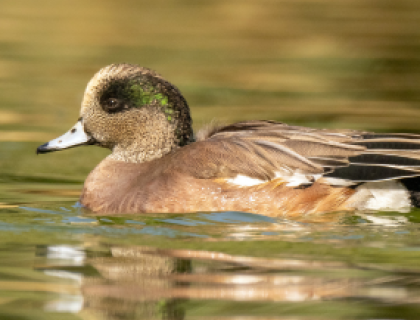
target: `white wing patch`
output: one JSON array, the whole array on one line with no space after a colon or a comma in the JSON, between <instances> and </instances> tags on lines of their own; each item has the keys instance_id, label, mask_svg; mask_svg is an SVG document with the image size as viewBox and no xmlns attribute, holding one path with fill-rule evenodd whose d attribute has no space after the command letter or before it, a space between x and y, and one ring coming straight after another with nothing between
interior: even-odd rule
<instances>
[{"instance_id":1,"label":"white wing patch","mask_svg":"<svg viewBox=\"0 0 420 320\"><path fill-rule=\"evenodd\" d=\"M343 179L327 177L326 179L324 176L323 181L325 183L334 186L340 186L344 187L351 186L356 184L358 183L350 180Z\"/></svg>"},{"instance_id":2,"label":"white wing patch","mask_svg":"<svg viewBox=\"0 0 420 320\"><path fill-rule=\"evenodd\" d=\"M241 175L237 175L235 178L227 179L226 182L237 185L242 187L253 186L267 182L267 181L262 180L253 178L247 176Z\"/></svg>"},{"instance_id":3,"label":"white wing patch","mask_svg":"<svg viewBox=\"0 0 420 320\"><path fill-rule=\"evenodd\" d=\"M393 180L388 181L374 182L366 183L357 188L355 193L349 200L349 204L356 209L361 210L390 210L405 211L411 207L410 195L407 189L400 182Z\"/></svg>"},{"instance_id":4,"label":"white wing patch","mask_svg":"<svg viewBox=\"0 0 420 320\"><path fill-rule=\"evenodd\" d=\"M281 179L283 181L287 183L286 186L291 187L296 187L302 185L306 185L311 184L322 176L321 174L311 175L303 174L299 172L295 172L291 174L283 172L277 172L275 177L273 180L277 179ZM227 179L226 182L242 187L246 187L253 186L265 183L271 180L265 180L257 179L242 175L237 175L235 178Z\"/></svg>"},{"instance_id":5,"label":"white wing patch","mask_svg":"<svg viewBox=\"0 0 420 320\"><path fill-rule=\"evenodd\" d=\"M302 185L310 185L312 184L322 176L321 174L316 174L310 175L297 172L292 173L294 174L288 175L278 173L276 174L276 178L280 178L288 183L285 185L291 187L296 187Z\"/></svg>"}]
</instances>

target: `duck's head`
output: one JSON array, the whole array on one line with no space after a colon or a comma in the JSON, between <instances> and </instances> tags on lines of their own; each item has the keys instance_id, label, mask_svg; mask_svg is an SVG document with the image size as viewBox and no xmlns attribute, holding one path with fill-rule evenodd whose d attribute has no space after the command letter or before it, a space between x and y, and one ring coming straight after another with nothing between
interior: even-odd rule
<instances>
[{"instance_id":1,"label":"duck's head","mask_svg":"<svg viewBox=\"0 0 420 320\"><path fill-rule=\"evenodd\" d=\"M111 158L128 162L138 162L149 161L160 157L181 146L190 142L193 136L189 109L187 103L178 89L153 71L136 65L126 64L114 64L103 68L91 79L86 88L78 121L67 133L38 147L37 153L43 153L61 150L81 145L98 145L112 150Z\"/></svg>"}]
</instances>

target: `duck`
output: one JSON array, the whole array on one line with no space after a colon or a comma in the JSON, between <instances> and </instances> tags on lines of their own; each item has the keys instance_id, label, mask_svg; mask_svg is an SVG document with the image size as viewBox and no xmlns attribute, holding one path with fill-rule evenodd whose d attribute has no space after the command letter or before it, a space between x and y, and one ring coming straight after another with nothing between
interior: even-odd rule
<instances>
[{"instance_id":1,"label":"duck","mask_svg":"<svg viewBox=\"0 0 420 320\"><path fill-rule=\"evenodd\" d=\"M36 153L41 154L86 145L94 145L110 149L111 153L94 168L85 180L79 202L91 212L102 214L181 213L199 212L236 211L253 213L276 217L296 217L322 213L361 210L406 210L420 205L420 135L409 133L375 133L366 131L321 129L290 125L272 120L244 121L226 125L213 124L193 133L189 105L179 89L153 70L133 64L122 63L108 65L96 73L87 85L81 105L80 116L75 125L65 134L38 147Z\"/></svg>"}]
</instances>

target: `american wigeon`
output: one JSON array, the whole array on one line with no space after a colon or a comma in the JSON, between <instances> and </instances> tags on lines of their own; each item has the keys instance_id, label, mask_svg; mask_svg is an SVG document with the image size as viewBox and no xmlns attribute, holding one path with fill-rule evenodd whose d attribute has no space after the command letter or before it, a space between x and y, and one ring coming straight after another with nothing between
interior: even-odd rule
<instances>
[{"instance_id":1,"label":"american wigeon","mask_svg":"<svg viewBox=\"0 0 420 320\"><path fill-rule=\"evenodd\" d=\"M62 136L38 147L37 152L44 153L87 144L109 148L112 152L88 175L79 201L87 208L97 213L140 213L163 212L177 213L203 211L243 211L278 216L286 216L340 210L369 209L403 209L420 203L420 134L385 134L345 130L323 130L294 126L272 121L247 121L224 126L212 126L193 135L189 108L186 101L178 89L152 70L129 64L115 64L102 68L88 83L83 100L79 119L75 126Z\"/></svg>"}]
</instances>

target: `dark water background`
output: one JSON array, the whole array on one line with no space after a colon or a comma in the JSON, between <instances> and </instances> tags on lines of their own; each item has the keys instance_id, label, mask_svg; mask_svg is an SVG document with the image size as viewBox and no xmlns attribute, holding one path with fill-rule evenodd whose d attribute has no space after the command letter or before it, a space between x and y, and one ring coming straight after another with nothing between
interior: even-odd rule
<instances>
[{"instance_id":1,"label":"dark water background","mask_svg":"<svg viewBox=\"0 0 420 320\"><path fill-rule=\"evenodd\" d=\"M95 147L83 147L43 156L35 156L35 147L65 132L76 122L85 85L98 69L110 63L131 62L155 69L180 88L191 106L195 129L215 118L227 122L251 119L270 119L307 126L385 131L420 132L420 1L354 0L167 1L101 1L0 0L0 319L249 319L420 319L420 211L333 213L295 220L275 219L252 214L231 212L114 217L90 215L76 204L85 175L109 152Z\"/></svg>"}]
</instances>

